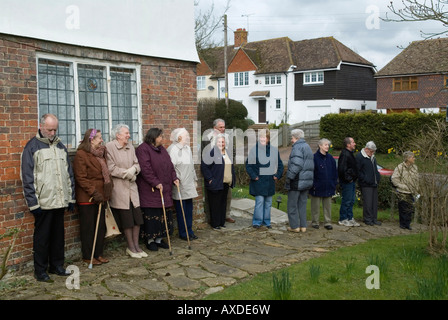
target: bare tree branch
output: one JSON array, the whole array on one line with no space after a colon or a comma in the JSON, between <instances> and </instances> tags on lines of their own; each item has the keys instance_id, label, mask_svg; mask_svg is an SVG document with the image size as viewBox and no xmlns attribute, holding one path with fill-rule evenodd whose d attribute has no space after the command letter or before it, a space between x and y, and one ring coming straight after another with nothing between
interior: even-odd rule
<instances>
[{"instance_id":1,"label":"bare tree branch","mask_svg":"<svg viewBox=\"0 0 448 320\"><path fill-rule=\"evenodd\" d=\"M400 0L404 8L399 8L393 3L399 1L391 1L388 7L391 12L396 17L390 18L386 12L386 18L382 18L383 21L390 22L411 22L434 21L441 22L444 29L443 31L431 33L427 33L421 30L421 33L424 38L431 38L443 35L448 35L448 0Z\"/></svg>"},{"instance_id":2,"label":"bare tree branch","mask_svg":"<svg viewBox=\"0 0 448 320\"><path fill-rule=\"evenodd\" d=\"M205 48L214 47L218 45L212 38L215 33L221 25L223 21L223 17L230 7L230 0L227 0L227 2L223 12L216 16L214 10L215 10L214 1L210 8L203 13L200 9L197 15L195 21L195 27L196 47L198 51ZM198 7L200 0L195 0L194 5Z\"/></svg>"}]
</instances>

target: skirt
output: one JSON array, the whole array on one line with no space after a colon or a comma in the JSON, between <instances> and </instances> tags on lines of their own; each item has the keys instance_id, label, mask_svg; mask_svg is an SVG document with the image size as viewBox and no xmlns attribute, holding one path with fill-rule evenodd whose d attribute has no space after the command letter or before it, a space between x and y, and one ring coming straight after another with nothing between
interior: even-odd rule
<instances>
[{"instance_id":1,"label":"skirt","mask_svg":"<svg viewBox=\"0 0 448 320\"><path fill-rule=\"evenodd\" d=\"M143 217L144 223L140 231L140 236L144 239L148 241L157 238L162 238L167 237L164 216L162 208L141 208L143 213ZM173 222L172 213L170 209L166 209L166 216L168 227L169 236L173 233Z\"/></svg>"},{"instance_id":2,"label":"skirt","mask_svg":"<svg viewBox=\"0 0 448 320\"><path fill-rule=\"evenodd\" d=\"M131 201L129 208L131 209L121 209L111 208L113 214L119 228L122 233L124 229L131 228L137 225L141 225L144 224L142 214L140 207L134 208L134 207Z\"/></svg>"}]
</instances>

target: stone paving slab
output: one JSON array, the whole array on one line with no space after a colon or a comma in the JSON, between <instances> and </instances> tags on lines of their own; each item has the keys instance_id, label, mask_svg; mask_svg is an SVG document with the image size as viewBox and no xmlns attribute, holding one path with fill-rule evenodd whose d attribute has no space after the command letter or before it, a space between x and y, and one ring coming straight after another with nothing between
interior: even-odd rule
<instances>
[{"instance_id":1,"label":"stone paving slab","mask_svg":"<svg viewBox=\"0 0 448 320\"><path fill-rule=\"evenodd\" d=\"M143 299L160 300L183 299L196 300L247 279L259 273L272 271L319 256L344 246L349 246L375 238L426 231L425 226L413 224L413 231L399 229L398 223L384 222L382 226L367 226L362 223L360 227L348 227L333 225L334 230L308 228L306 233L292 233L287 231L287 217L284 212L272 214L272 229L263 228L255 229L251 227L251 218L254 203L246 200L242 201L232 200L232 214L237 222L233 224L228 223L226 228L216 232L207 226L195 231L199 238L191 242L191 249L188 248L188 243L174 236L171 237L172 255L165 248L155 252L148 252L148 258L134 259L125 255L125 243L124 239L113 240L121 245L116 248L106 248L106 256L110 259L109 263L88 269L88 264L79 260L69 262L80 269L80 289L68 289L66 285L67 277L52 275L53 283L43 283L35 281L31 270L9 274L4 282L12 287L7 290L0 290L0 300L139 300ZM11 285L25 283L14 288Z\"/></svg>"}]
</instances>

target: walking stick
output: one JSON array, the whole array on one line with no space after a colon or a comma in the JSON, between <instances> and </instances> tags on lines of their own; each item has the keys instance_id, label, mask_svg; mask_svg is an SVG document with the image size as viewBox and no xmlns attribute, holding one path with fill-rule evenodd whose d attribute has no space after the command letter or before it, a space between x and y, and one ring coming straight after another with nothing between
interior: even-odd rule
<instances>
[{"instance_id":1,"label":"walking stick","mask_svg":"<svg viewBox=\"0 0 448 320\"><path fill-rule=\"evenodd\" d=\"M161 198L163 209L165 223L166 231L169 247L169 251L171 256L172 254L171 244L170 241L169 232L168 228L166 215L165 208L164 200L163 196L162 191L163 190L159 189L161 197Z\"/></svg>"},{"instance_id":2,"label":"walking stick","mask_svg":"<svg viewBox=\"0 0 448 320\"><path fill-rule=\"evenodd\" d=\"M90 263L88 267L90 269L92 269L93 265L92 263L93 263L94 254L96 243L97 236L99 223L100 219L102 204L100 201L99 207L97 221L96 226L94 239L92 251Z\"/></svg>"},{"instance_id":3,"label":"walking stick","mask_svg":"<svg viewBox=\"0 0 448 320\"><path fill-rule=\"evenodd\" d=\"M189 233L187 227L186 219L183 207L183 205L180 190L178 185L177 184L178 194L181 206L185 227L188 243L188 249L191 250L190 240L189 237Z\"/></svg>"}]
</instances>

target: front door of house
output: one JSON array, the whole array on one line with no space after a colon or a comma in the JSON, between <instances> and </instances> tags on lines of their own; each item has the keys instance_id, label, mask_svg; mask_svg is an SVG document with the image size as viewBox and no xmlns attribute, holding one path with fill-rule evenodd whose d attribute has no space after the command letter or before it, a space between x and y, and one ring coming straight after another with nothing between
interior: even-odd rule
<instances>
[{"instance_id":1,"label":"front door of house","mask_svg":"<svg viewBox=\"0 0 448 320\"><path fill-rule=\"evenodd\" d=\"M258 123L266 123L266 100L259 100L258 105Z\"/></svg>"}]
</instances>

